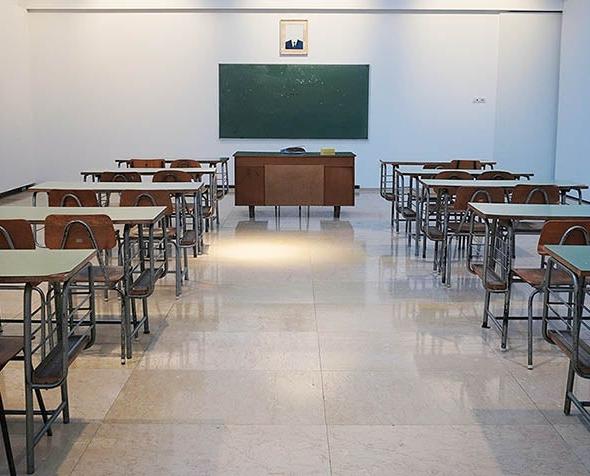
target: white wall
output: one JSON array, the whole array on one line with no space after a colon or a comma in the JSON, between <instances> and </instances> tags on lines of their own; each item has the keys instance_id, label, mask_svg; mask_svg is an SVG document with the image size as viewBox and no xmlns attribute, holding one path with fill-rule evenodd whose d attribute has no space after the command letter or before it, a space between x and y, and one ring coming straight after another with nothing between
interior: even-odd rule
<instances>
[{"instance_id":1,"label":"white wall","mask_svg":"<svg viewBox=\"0 0 590 476\"><path fill-rule=\"evenodd\" d=\"M29 78L29 62L27 14L23 8L18 6L16 0L1 0L0 5L0 168L0 192L10 190L35 181L36 176L32 162L32 143L33 139L32 130Z\"/></svg>"},{"instance_id":2,"label":"white wall","mask_svg":"<svg viewBox=\"0 0 590 476\"><path fill-rule=\"evenodd\" d=\"M557 155L555 173L557 178L575 180L590 184L590 171L589 167L590 157L590 2L586 0L566 0L563 21L560 82L557 148ZM585 197L590 199L590 193L586 192Z\"/></svg>"},{"instance_id":3,"label":"white wall","mask_svg":"<svg viewBox=\"0 0 590 476\"><path fill-rule=\"evenodd\" d=\"M510 170L519 171L535 171L535 178L543 180L552 179L554 172L558 98L561 14L552 14L507 13L500 15L500 32L495 143L495 158Z\"/></svg>"},{"instance_id":4,"label":"white wall","mask_svg":"<svg viewBox=\"0 0 590 476\"><path fill-rule=\"evenodd\" d=\"M502 152L503 165L512 166L516 157L523 157L521 144L496 139L496 90L505 95L526 88L528 84L548 80L539 89L550 91L556 68L554 49L546 46L554 40L555 22L541 13L531 15L531 26L526 28L527 46L535 58L546 54L550 60L519 70L511 79L518 82L516 90L498 86L499 58L515 45L501 39L501 31L516 32L515 28L500 28L499 15L488 13L435 14L431 13L315 13L311 14L199 12L99 13L30 13L32 72L38 150L43 152L43 177L49 179L77 178L81 167L111 166L114 156L194 156L230 154L239 148L271 150L302 141L218 140L217 63L222 62L242 62L371 63L369 141L309 141L302 144L313 150L325 145L358 153L357 182L366 187L377 186L379 158L445 159L455 156L493 157L495 147ZM310 53L306 59L281 59L278 55L278 19L303 16L310 21ZM554 126L554 117L540 118L529 100L507 110L501 97L502 111L521 114L526 124L538 124L537 134ZM539 162L552 154L550 140L532 162L522 162L523 168L546 167ZM486 96L487 104L472 104L474 96Z\"/></svg>"}]
</instances>

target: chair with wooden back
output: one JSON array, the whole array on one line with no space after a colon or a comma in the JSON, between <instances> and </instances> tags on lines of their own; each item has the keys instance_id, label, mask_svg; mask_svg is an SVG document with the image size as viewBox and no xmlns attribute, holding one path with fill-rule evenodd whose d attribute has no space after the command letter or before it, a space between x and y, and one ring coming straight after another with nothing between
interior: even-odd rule
<instances>
[{"instance_id":1,"label":"chair with wooden back","mask_svg":"<svg viewBox=\"0 0 590 476\"><path fill-rule=\"evenodd\" d=\"M445 220L443 228L443 242L442 246L443 252L442 261L442 268L446 274L443 277L443 282L449 286L451 278L451 251L453 239L460 239L462 238L470 240L477 236L482 236L485 232L485 225L481 223L474 217L469 208L469 203L503 203L505 200L505 193L503 188L499 187L478 187L476 181L473 185L467 185L456 189L454 201L449 205L449 209L445 214Z\"/></svg>"},{"instance_id":2,"label":"chair with wooden back","mask_svg":"<svg viewBox=\"0 0 590 476\"><path fill-rule=\"evenodd\" d=\"M156 172L153 176L152 182L191 182L192 178L190 174L184 171L180 170L167 169Z\"/></svg>"},{"instance_id":3,"label":"chair with wooden back","mask_svg":"<svg viewBox=\"0 0 590 476\"><path fill-rule=\"evenodd\" d=\"M129 168L165 168L165 160L160 158L132 158L129 162Z\"/></svg>"},{"instance_id":4,"label":"chair with wooden back","mask_svg":"<svg viewBox=\"0 0 590 476\"><path fill-rule=\"evenodd\" d=\"M522 184L517 186L512 190L511 203L518 204L560 204L560 193L559 188L555 185L536 185ZM514 233L519 234L529 234L536 235L540 233L544 225L544 221L532 221L518 221L513 224Z\"/></svg>"},{"instance_id":5,"label":"chair with wooden back","mask_svg":"<svg viewBox=\"0 0 590 476\"><path fill-rule=\"evenodd\" d=\"M90 190L50 190L48 193L48 203L50 207L98 207L99 205L98 199L96 193Z\"/></svg>"},{"instance_id":6,"label":"chair with wooden back","mask_svg":"<svg viewBox=\"0 0 590 476\"><path fill-rule=\"evenodd\" d=\"M180 168L198 168L203 167L199 161L192 159L176 159L171 162L170 167L171 169ZM203 174L198 173L193 175L194 180L200 180Z\"/></svg>"},{"instance_id":7,"label":"chair with wooden back","mask_svg":"<svg viewBox=\"0 0 590 476\"><path fill-rule=\"evenodd\" d=\"M517 180L516 176L509 172L505 171L501 171L489 170L491 171L486 171L476 176L476 180Z\"/></svg>"},{"instance_id":8,"label":"chair with wooden back","mask_svg":"<svg viewBox=\"0 0 590 476\"><path fill-rule=\"evenodd\" d=\"M478 170L483 168L480 160L472 159L455 159L450 161L450 165L449 168L454 169L463 169Z\"/></svg>"},{"instance_id":9,"label":"chair with wooden back","mask_svg":"<svg viewBox=\"0 0 590 476\"><path fill-rule=\"evenodd\" d=\"M427 163L423 164L423 168L426 169L441 169L450 168L450 162L443 163L439 162L430 162L432 163Z\"/></svg>"},{"instance_id":10,"label":"chair with wooden back","mask_svg":"<svg viewBox=\"0 0 590 476\"><path fill-rule=\"evenodd\" d=\"M76 285L88 290L93 293L97 290L114 291L118 294L121 300L121 362L125 363L125 351L130 342L131 333L129 324L130 308L130 299L126 292L124 284L125 276L124 266L111 266L106 264L105 255L116 247L118 241L113 223L109 216L105 215L49 215L45 221L45 238L46 246L51 249L96 249L98 265L91 265L75 277ZM120 321L111 321L115 323Z\"/></svg>"},{"instance_id":11,"label":"chair with wooden back","mask_svg":"<svg viewBox=\"0 0 590 476\"><path fill-rule=\"evenodd\" d=\"M99 177L99 182L143 182L140 174L136 172L131 172L125 171L117 172L102 172Z\"/></svg>"},{"instance_id":12,"label":"chair with wooden back","mask_svg":"<svg viewBox=\"0 0 590 476\"><path fill-rule=\"evenodd\" d=\"M590 245L590 220L552 220L545 223L540 234L537 246L537 253L543 258L547 257L546 245ZM525 283L534 289L528 299L528 368L533 369L533 310L534 298L542 292L546 276L546 267L543 260L542 265L538 268L516 268L512 271L513 275L512 284ZM572 280L568 273L559 269L553 269L551 275L551 286L572 288ZM506 322L506 332L508 327Z\"/></svg>"}]
</instances>

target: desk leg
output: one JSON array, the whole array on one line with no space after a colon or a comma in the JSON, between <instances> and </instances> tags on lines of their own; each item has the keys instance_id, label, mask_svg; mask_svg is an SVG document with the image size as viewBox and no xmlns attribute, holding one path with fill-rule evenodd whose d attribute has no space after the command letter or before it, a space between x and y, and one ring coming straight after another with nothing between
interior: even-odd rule
<instances>
[{"instance_id":1,"label":"desk leg","mask_svg":"<svg viewBox=\"0 0 590 476\"><path fill-rule=\"evenodd\" d=\"M132 268L131 257L130 226L126 225L124 229L123 258L124 275L123 306L123 319L122 326L124 337L123 339L124 343L122 346L122 363L125 363L125 357L128 359L132 358L132 341L130 320L131 308L131 299L129 298L132 282L132 278L131 274Z\"/></svg>"},{"instance_id":2,"label":"desk leg","mask_svg":"<svg viewBox=\"0 0 590 476\"><path fill-rule=\"evenodd\" d=\"M181 216L180 209L182 205L182 200L180 194L177 194L175 198L175 231L176 229L175 238L176 243L175 256L175 268L176 290L176 297L179 297L181 293L182 267L180 242L181 238Z\"/></svg>"},{"instance_id":3,"label":"desk leg","mask_svg":"<svg viewBox=\"0 0 590 476\"><path fill-rule=\"evenodd\" d=\"M255 206L249 206L249 218L251 219L255 219Z\"/></svg>"},{"instance_id":4,"label":"desk leg","mask_svg":"<svg viewBox=\"0 0 590 476\"><path fill-rule=\"evenodd\" d=\"M33 373L32 360L32 286L27 283L24 293L23 313L24 323L24 360L25 382L25 401L26 419L25 423L26 431L26 461L27 473L31 474L35 472L34 453L34 412L33 399L32 376ZM59 313L57 315L59 320Z\"/></svg>"},{"instance_id":5,"label":"desk leg","mask_svg":"<svg viewBox=\"0 0 590 476\"><path fill-rule=\"evenodd\" d=\"M341 206L334 206L334 214L333 214L335 219L339 219L341 214Z\"/></svg>"}]
</instances>

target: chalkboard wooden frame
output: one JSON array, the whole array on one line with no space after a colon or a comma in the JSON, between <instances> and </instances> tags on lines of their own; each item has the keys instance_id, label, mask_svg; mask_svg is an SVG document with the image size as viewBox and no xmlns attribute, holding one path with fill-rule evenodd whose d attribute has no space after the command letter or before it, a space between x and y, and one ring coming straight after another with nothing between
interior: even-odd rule
<instances>
[{"instance_id":1,"label":"chalkboard wooden frame","mask_svg":"<svg viewBox=\"0 0 590 476\"><path fill-rule=\"evenodd\" d=\"M249 64L219 64L219 138L273 139L368 139L369 65Z\"/></svg>"}]
</instances>

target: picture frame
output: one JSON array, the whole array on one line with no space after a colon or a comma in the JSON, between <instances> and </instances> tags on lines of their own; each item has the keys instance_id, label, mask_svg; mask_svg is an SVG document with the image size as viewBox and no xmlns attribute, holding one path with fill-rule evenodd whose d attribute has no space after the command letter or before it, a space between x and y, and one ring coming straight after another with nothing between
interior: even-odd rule
<instances>
[{"instance_id":1,"label":"picture frame","mask_svg":"<svg viewBox=\"0 0 590 476\"><path fill-rule=\"evenodd\" d=\"M280 20L280 31L279 38L280 56L308 56L308 20L300 19L288 19L286 20Z\"/></svg>"}]
</instances>

